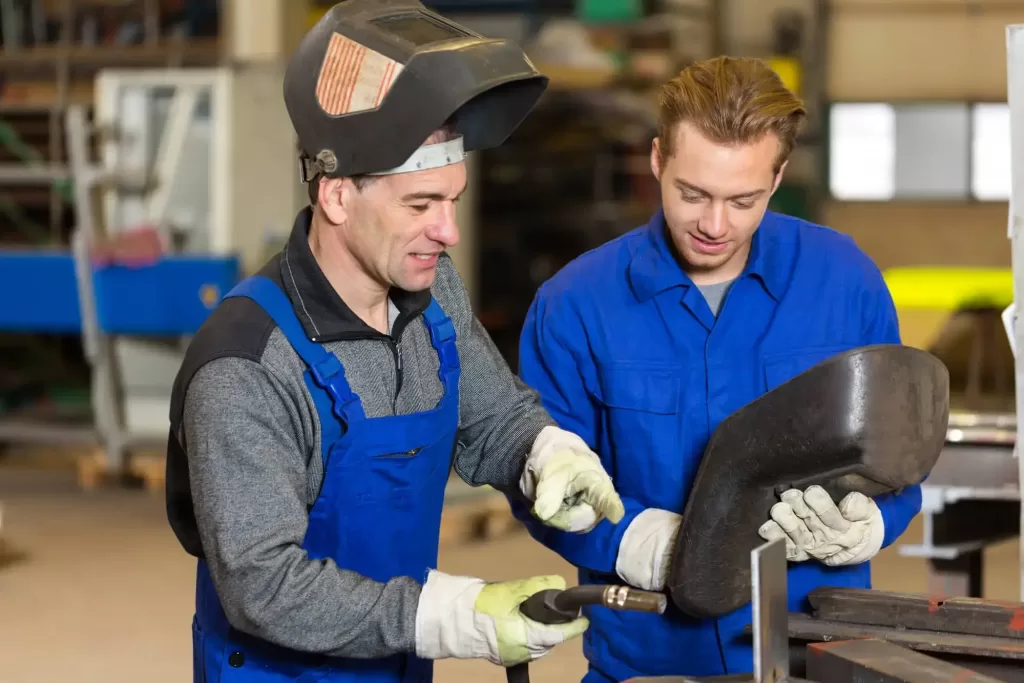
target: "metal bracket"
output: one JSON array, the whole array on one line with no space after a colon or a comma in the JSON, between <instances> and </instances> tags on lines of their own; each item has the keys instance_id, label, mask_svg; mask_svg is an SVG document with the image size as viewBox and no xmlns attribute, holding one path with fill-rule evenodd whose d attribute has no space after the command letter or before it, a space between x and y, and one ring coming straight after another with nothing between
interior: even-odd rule
<instances>
[{"instance_id":1,"label":"metal bracket","mask_svg":"<svg viewBox=\"0 0 1024 683\"><path fill-rule=\"evenodd\" d=\"M780 539L762 545L751 551L753 631L754 641L754 680L758 683L781 683L789 679L787 564L784 541Z\"/></svg>"}]
</instances>

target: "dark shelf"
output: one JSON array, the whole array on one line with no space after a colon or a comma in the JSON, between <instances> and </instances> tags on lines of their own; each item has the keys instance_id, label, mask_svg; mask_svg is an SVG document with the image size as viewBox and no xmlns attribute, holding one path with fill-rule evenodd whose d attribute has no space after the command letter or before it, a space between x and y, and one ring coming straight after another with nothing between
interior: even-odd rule
<instances>
[{"instance_id":1,"label":"dark shelf","mask_svg":"<svg viewBox=\"0 0 1024 683\"><path fill-rule=\"evenodd\" d=\"M76 68L89 67L93 68L115 66L159 66L172 63L188 66L213 65L219 62L222 56L220 41L216 39L197 39L177 42L169 41L153 44L121 45L74 45L65 47L60 45L34 46L16 50L0 50L0 69L9 76L16 70L32 70L52 68L66 60Z\"/></svg>"}]
</instances>

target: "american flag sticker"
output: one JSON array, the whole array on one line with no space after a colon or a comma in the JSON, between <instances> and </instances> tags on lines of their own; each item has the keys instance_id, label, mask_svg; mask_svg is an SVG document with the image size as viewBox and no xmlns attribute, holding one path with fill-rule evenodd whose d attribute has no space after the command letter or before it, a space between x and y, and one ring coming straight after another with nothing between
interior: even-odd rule
<instances>
[{"instance_id":1,"label":"american flag sticker","mask_svg":"<svg viewBox=\"0 0 1024 683\"><path fill-rule=\"evenodd\" d=\"M335 32L328 46L318 79L316 93L318 104L329 115L342 115L375 109L379 106L403 68L402 64L355 42Z\"/></svg>"}]
</instances>

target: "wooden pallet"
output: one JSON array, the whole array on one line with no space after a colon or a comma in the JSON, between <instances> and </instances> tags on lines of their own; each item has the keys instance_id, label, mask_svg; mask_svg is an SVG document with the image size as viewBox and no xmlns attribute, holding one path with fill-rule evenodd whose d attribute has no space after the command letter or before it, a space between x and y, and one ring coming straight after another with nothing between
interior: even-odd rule
<instances>
[{"instance_id":1,"label":"wooden pallet","mask_svg":"<svg viewBox=\"0 0 1024 683\"><path fill-rule=\"evenodd\" d=\"M163 495L165 483L165 456L160 454L141 453L128 455L126 471L128 478L140 482L146 490L156 495ZM106 456L102 450L98 449L78 456L76 465L79 488L87 491L94 490L110 481L111 477Z\"/></svg>"},{"instance_id":2,"label":"wooden pallet","mask_svg":"<svg viewBox=\"0 0 1024 683\"><path fill-rule=\"evenodd\" d=\"M507 498L497 493L467 500L454 502L446 504L443 510L440 533L440 545L462 544L496 539L522 529L522 524L512 515Z\"/></svg>"}]
</instances>

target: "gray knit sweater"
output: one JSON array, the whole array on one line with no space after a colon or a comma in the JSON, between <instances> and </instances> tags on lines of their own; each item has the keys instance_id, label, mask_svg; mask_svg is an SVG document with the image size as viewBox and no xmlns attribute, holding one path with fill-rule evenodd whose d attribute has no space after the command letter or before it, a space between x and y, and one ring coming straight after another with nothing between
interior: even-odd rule
<instances>
[{"instance_id":1,"label":"gray knit sweater","mask_svg":"<svg viewBox=\"0 0 1024 683\"><path fill-rule=\"evenodd\" d=\"M332 560L309 560L302 548L309 512L323 480L319 421L303 378L304 365L269 317L250 299L229 299L218 308L192 342L174 388L168 456L168 511L170 523L187 552L206 559L229 622L241 631L293 649L356 658L376 658L415 650L415 618L421 586L414 578L399 577L382 584L337 566ZM461 364L459 431L454 470L467 482L514 492L532 442L543 427L554 423L541 406L537 395L515 377L472 312L465 289L449 257L441 258L432 292L393 292L392 335L378 334L355 317L330 286L316 264L307 244L309 210L300 213L288 245L261 271L285 289L310 339L324 344L341 359L350 386L360 398L367 418L431 410L441 397L437 355L422 316L431 294L455 324Z\"/></svg>"}]
</instances>

